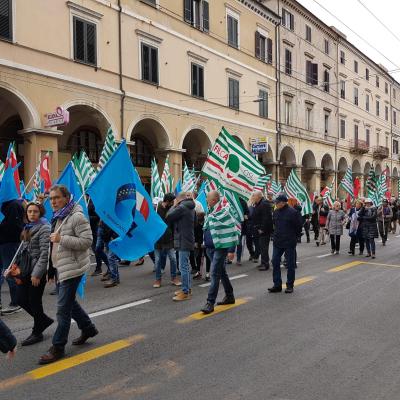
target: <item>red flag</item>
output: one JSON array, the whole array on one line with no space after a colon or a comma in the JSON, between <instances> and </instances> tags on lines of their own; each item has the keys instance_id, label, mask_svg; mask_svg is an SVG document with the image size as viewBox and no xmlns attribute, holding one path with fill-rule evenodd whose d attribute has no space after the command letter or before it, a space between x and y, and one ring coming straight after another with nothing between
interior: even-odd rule
<instances>
[{"instance_id":1,"label":"red flag","mask_svg":"<svg viewBox=\"0 0 400 400\"><path fill-rule=\"evenodd\" d=\"M41 159L40 168L40 177L44 182L45 191L48 192L51 186L51 180L49 170L49 154L48 152L42 160Z\"/></svg>"},{"instance_id":2,"label":"red flag","mask_svg":"<svg viewBox=\"0 0 400 400\"><path fill-rule=\"evenodd\" d=\"M354 180L353 186L354 196L356 199L358 196L359 192L361 188L361 185L360 180L357 176Z\"/></svg>"},{"instance_id":3,"label":"red flag","mask_svg":"<svg viewBox=\"0 0 400 400\"><path fill-rule=\"evenodd\" d=\"M15 149L15 143L11 143L10 146L7 157L5 165L5 169L10 166L10 167L15 168L17 165L17 161ZM21 195L20 186L20 180L18 168L16 168L14 172L14 179L17 190L19 195Z\"/></svg>"},{"instance_id":4,"label":"red flag","mask_svg":"<svg viewBox=\"0 0 400 400\"><path fill-rule=\"evenodd\" d=\"M351 197L350 194L347 194L346 199L346 210L350 210L352 205L351 201Z\"/></svg>"}]
</instances>

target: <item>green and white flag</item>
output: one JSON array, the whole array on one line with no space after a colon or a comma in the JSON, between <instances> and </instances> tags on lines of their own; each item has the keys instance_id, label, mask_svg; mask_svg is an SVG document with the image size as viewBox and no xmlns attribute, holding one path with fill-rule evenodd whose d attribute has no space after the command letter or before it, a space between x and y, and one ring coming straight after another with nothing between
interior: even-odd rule
<instances>
[{"instance_id":1,"label":"green and white flag","mask_svg":"<svg viewBox=\"0 0 400 400\"><path fill-rule=\"evenodd\" d=\"M373 166L370 169L367 180L366 184L367 194L370 198L374 196L377 188L377 180L375 172Z\"/></svg>"},{"instance_id":2,"label":"green and white flag","mask_svg":"<svg viewBox=\"0 0 400 400\"><path fill-rule=\"evenodd\" d=\"M333 191L334 179L329 186L325 187L325 188L323 191L323 201L327 204L329 208L332 208L333 206L334 200L332 197L332 193Z\"/></svg>"},{"instance_id":3,"label":"green and white flag","mask_svg":"<svg viewBox=\"0 0 400 400\"><path fill-rule=\"evenodd\" d=\"M161 183L159 175L158 170L157 164L155 159L153 159L151 163L151 195L152 199L157 198L162 198L164 194L162 192L161 187Z\"/></svg>"},{"instance_id":4,"label":"green and white flag","mask_svg":"<svg viewBox=\"0 0 400 400\"><path fill-rule=\"evenodd\" d=\"M97 169L97 171L100 171L111 156L117 148L117 144L115 143L115 139L114 134L111 128L112 127L110 127L107 132L105 141L100 158Z\"/></svg>"},{"instance_id":5,"label":"green and white flag","mask_svg":"<svg viewBox=\"0 0 400 400\"><path fill-rule=\"evenodd\" d=\"M215 247L217 249L227 248L235 246L239 243L240 231L238 227L237 222L231 213L230 206L225 197L223 197L209 212L206 216L203 229L205 230L209 230Z\"/></svg>"},{"instance_id":6,"label":"green and white flag","mask_svg":"<svg viewBox=\"0 0 400 400\"><path fill-rule=\"evenodd\" d=\"M211 179L216 181L224 188L232 191L247 200L249 199L260 176L265 174L265 168L253 157L251 153L238 144L224 127L221 131L209 154L203 166L202 173Z\"/></svg>"},{"instance_id":7,"label":"green and white flag","mask_svg":"<svg viewBox=\"0 0 400 400\"><path fill-rule=\"evenodd\" d=\"M280 183L275 181L276 180L272 180L270 185L269 186L267 190L267 192L273 194L271 195L275 196L279 193L283 191L282 187Z\"/></svg>"},{"instance_id":8,"label":"green and white flag","mask_svg":"<svg viewBox=\"0 0 400 400\"><path fill-rule=\"evenodd\" d=\"M262 192L265 190L266 186L271 180L272 175L270 174L266 175L260 176L255 186L254 185L254 190L257 190Z\"/></svg>"},{"instance_id":9,"label":"green and white flag","mask_svg":"<svg viewBox=\"0 0 400 400\"><path fill-rule=\"evenodd\" d=\"M239 196L235 193L228 190L225 190L221 189L223 190L223 194L228 202L230 207L231 214L235 220L240 229L241 229L241 223L243 222L244 218L244 214L243 209L240 202Z\"/></svg>"},{"instance_id":10,"label":"green and white flag","mask_svg":"<svg viewBox=\"0 0 400 400\"><path fill-rule=\"evenodd\" d=\"M196 180L195 178L187 166L186 161L184 164L183 178L182 191L185 192L192 192L195 190L196 186Z\"/></svg>"},{"instance_id":11,"label":"green and white flag","mask_svg":"<svg viewBox=\"0 0 400 400\"><path fill-rule=\"evenodd\" d=\"M72 165L84 191L85 191L92 181L96 175L96 172L92 164L84 150L82 150L79 159L75 154L72 159Z\"/></svg>"},{"instance_id":12,"label":"green and white flag","mask_svg":"<svg viewBox=\"0 0 400 400\"><path fill-rule=\"evenodd\" d=\"M164 169L161 178L161 187L162 191L164 194L171 193L173 190L173 178L171 174L169 160L169 155L167 155L167 157L165 161Z\"/></svg>"},{"instance_id":13,"label":"green and white flag","mask_svg":"<svg viewBox=\"0 0 400 400\"><path fill-rule=\"evenodd\" d=\"M382 204L382 200L387 197L386 196L386 192L388 191L386 180L387 181L386 171L384 171L379 177L376 184L376 189L375 193L372 194L371 199L376 207L380 207Z\"/></svg>"},{"instance_id":14,"label":"green and white flag","mask_svg":"<svg viewBox=\"0 0 400 400\"><path fill-rule=\"evenodd\" d=\"M352 168L353 167L349 166L340 184L340 188L341 187L353 198L354 198L353 181L352 172Z\"/></svg>"},{"instance_id":15,"label":"green and white flag","mask_svg":"<svg viewBox=\"0 0 400 400\"><path fill-rule=\"evenodd\" d=\"M0 159L0 183L2 179L5 171L5 165Z\"/></svg>"},{"instance_id":16,"label":"green and white flag","mask_svg":"<svg viewBox=\"0 0 400 400\"><path fill-rule=\"evenodd\" d=\"M286 182L284 189L285 192L289 197L294 198L299 202L302 207L302 212L301 210L302 216L312 214L312 206L311 201L306 189L298 177L296 173L295 169L292 169L290 174Z\"/></svg>"}]
</instances>

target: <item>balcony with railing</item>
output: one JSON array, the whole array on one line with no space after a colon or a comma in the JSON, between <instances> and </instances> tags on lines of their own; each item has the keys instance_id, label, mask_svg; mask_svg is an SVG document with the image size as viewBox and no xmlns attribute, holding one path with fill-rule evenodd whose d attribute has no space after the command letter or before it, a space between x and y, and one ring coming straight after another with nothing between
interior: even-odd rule
<instances>
[{"instance_id":1,"label":"balcony with railing","mask_svg":"<svg viewBox=\"0 0 400 400\"><path fill-rule=\"evenodd\" d=\"M363 154L368 153L369 149L369 147L368 143L364 140L357 139L350 142L350 152L356 154Z\"/></svg>"},{"instance_id":2,"label":"balcony with railing","mask_svg":"<svg viewBox=\"0 0 400 400\"><path fill-rule=\"evenodd\" d=\"M372 149L373 153L373 157L377 159L385 159L389 157L389 148L384 146L376 146Z\"/></svg>"}]
</instances>

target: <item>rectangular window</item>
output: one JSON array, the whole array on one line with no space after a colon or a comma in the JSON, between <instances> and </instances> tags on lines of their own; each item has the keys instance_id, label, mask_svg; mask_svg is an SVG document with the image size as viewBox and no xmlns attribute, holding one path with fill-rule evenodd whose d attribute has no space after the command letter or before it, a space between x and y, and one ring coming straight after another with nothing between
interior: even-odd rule
<instances>
[{"instance_id":1,"label":"rectangular window","mask_svg":"<svg viewBox=\"0 0 400 400\"><path fill-rule=\"evenodd\" d=\"M341 139L345 139L346 135L346 121L343 119L341 119L340 122L340 137Z\"/></svg>"},{"instance_id":2,"label":"rectangular window","mask_svg":"<svg viewBox=\"0 0 400 400\"><path fill-rule=\"evenodd\" d=\"M393 110L393 124L396 125L397 125L397 114L395 110Z\"/></svg>"},{"instance_id":3,"label":"rectangular window","mask_svg":"<svg viewBox=\"0 0 400 400\"><path fill-rule=\"evenodd\" d=\"M259 93L259 116L263 118L268 118L268 92L265 90L261 90L260 88Z\"/></svg>"},{"instance_id":4,"label":"rectangular window","mask_svg":"<svg viewBox=\"0 0 400 400\"><path fill-rule=\"evenodd\" d=\"M239 23L238 19L237 19L231 15L227 14L227 20L228 40L228 44L233 47L238 48L239 46L239 33L238 29L239 27Z\"/></svg>"},{"instance_id":5,"label":"rectangular window","mask_svg":"<svg viewBox=\"0 0 400 400\"><path fill-rule=\"evenodd\" d=\"M366 111L370 112L369 111L370 107L369 106L369 94L366 94L366 98L365 96L366 101L365 108L366 106Z\"/></svg>"},{"instance_id":6,"label":"rectangular window","mask_svg":"<svg viewBox=\"0 0 400 400\"><path fill-rule=\"evenodd\" d=\"M340 97L343 99L345 99L345 82L346 81L342 80L340 82Z\"/></svg>"},{"instance_id":7,"label":"rectangular window","mask_svg":"<svg viewBox=\"0 0 400 400\"><path fill-rule=\"evenodd\" d=\"M312 107L307 106L306 109L306 114L305 129L309 131L312 131Z\"/></svg>"},{"instance_id":8,"label":"rectangular window","mask_svg":"<svg viewBox=\"0 0 400 400\"><path fill-rule=\"evenodd\" d=\"M340 53L340 63L344 65L345 65L345 55L344 51L341 50Z\"/></svg>"},{"instance_id":9,"label":"rectangular window","mask_svg":"<svg viewBox=\"0 0 400 400\"><path fill-rule=\"evenodd\" d=\"M324 117L324 131L325 135L328 135L329 129L329 114L325 114Z\"/></svg>"},{"instance_id":10,"label":"rectangular window","mask_svg":"<svg viewBox=\"0 0 400 400\"><path fill-rule=\"evenodd\" d=\"M369 148L370 145L370 129L367 128L366 131L366 143Z\"/></svg>"},{"instance_id":11,"label":"rectangular window","mask_svg":"<svg viewBox=\"0 0 400 400\"><path fill-rule=\"evenodd\" d=\"M380 112L380 105L378 100L376 100L376 115L379 116Z\"/></svg>"},{"instance_id":12,"label":"rectangular window","mask_svg":"<svg viewBox=\"0 0 400 400\"><path fill-rule=\"evenodd\" d=\"M358 73L358 63L355 59L354 61L354 72L357 73Z\"/></svg>"},{"instance_id":13,"label":"rectangular window","mask_svg":"<svg viewBox=\"0 0 400 400\"><path fill-rule=\"evenodd\" d=\"M12 40L12 0L0 0L0 38L10 40Z\"/></svg>"},{"instance_id":14,"label":"rectangular window","mask_svg":"<svg viewBox=\"0 0 400 400\"><path fill-rule=\"evenodd\" d=\"M282 25L289 29L293 31L294 29L294 16L290 12L285 9L282 9Z\"/></svg>"},{"instance_id":15,"label":"rectangular window","mask_svg":"<svg viewBox=\"0 0 400 400\"><path fill-rule=\"evenodd\" d=\"M285 50L285 73L289 75L292 75L292 54L290 50L286 49Z\"/></svg>"},{"instance_id":16,"label":"rectangular window","mask_svg":"<svg viewBox=\"0 0 400 400\"><path fill-rule=\"evenodd\" d=\"M267 38L261 34L259 33L261 32L256 31L255 34L255 57L261 60L270 64L272 64L272 56L273 48L272 39L268 38Z\"/></svg>"},{"instance_id":17,"label":"rectangular window","mask_svg":"<svg viewBox=\"0 0 400 400\"><path fill-rule=\"evenodd\" d=\"M388 121L388 118L389 110L388 106L385 106L385 120Z\"/></svg>"},{"instance_id":18,"label":"rectangular window","mask_svg":"<svg viewBox=\"0 0 400 400\"><path fill-rule=\"evenodd\" d=\"M96 65L97 59L97 50L96 25L76 17L73 17L73 24L74 32L73 30L74 40L74 59L77 61L92 65Z\"/></svg>"},{"instance_id":19,"label":"rectangular window","mask_svg":"<svg viewBox=\"0 0 400 400\"><path fill-rule=\"evenodd\" d=\"M388 84L389 83L385 82L385 94L388 94L389 88L388 89Z\"/></svg>"},{"instance_id":20,"label":"rectangular window","mask_svg":"<svg viewBox=\"0 0 400 400\"><path fill-rule=\"evenodd\" d=\"M393 154L399 154L399 145L398 140L393 140Z\"/></svg>"},{"instance_id":21,"label":"rectangular window","mask_svg":"<svg viewBox=\"0 0 400 400\"><path fill-rule=\"evenodd\" d=\"M357 144L358 141L358 125L354 125L354 139Z\"/></svg>"},{"instance_id":22,"label":"rectangular window","mask_svg":"<svg viewBox=\"0 0 400 400\"><path fill-rule=\"evenodd\" d=\"M292 102L288 100L285 100L285 109L284 107L285 115L285 124L289 125L291 124L292 114Z\"/></svg>"},{"instance_id":23,"label":"rectangular window","mask_svg":"<svg viewBox=\"0 0 400 400\"><path fill-rule=\"evenodd\" d=\"M142 80L152 83L157 84L159 83L158 72L158 50L157 48L144 43L141 43L141 54L142 60L141 58L142 74Z\"/></svg>"},{"instance_id":24,"label":"rectangular window","mask_svg":"<svg viewBox=\"0 0 400 400\"><path fill-rule=\"evenodd\" d=\"M379 88L379 77L377 74L376 79L376 87Z\"/></svg>"},{"instance_id":25,"label":"rectangular window","mask_svg":"<svg viewBox=\"0 0 400 400\"><path fill-rule=\"evenodd\" d=\"M239 81L232 78L229 78L229 107L233 109L239 110Z\"/></svg>"},{"instance_id":26,"label":"rectangular window","mask_svg":"<svg viewBox=\"0 0 400 400\"><path fill-rule=\"evenodd\" d=\"M365 76L367 81L369 81L369 70L367 67L365 71L366 72Z\"/></svg>"},{"instance_id":27,"label":"rectangular window","mask_svg":"<svg viewBox=\"0 0 400 400\"><path fill-rule=\"evenodd\" d=\"M358 106L359 103L358 102L359 99L358 94L358 89L356 86L354 89L354 104Z\"/></svg>"},{"instance_id":28,"label":"rectangular window","mask_svg":"<svg viewBox=\"0 0 400 400\"><path fill-rule=\"evenodd\" d=\"M199 98L204 98L204 68L198 64L192 63L191 66L191 80L192 96L201 97Z\"/></svg>"},{"instance_id":29,"label":"rectangular window","mask_svg":"<svg viewBox=\"0 0 400 400\"><path fill-rule=\"evenodd\" d=\"M318 85L318 64L315 64L308 60L306 62L306 83L313 85Z\"/></svg>"},{"instance_id":30,"label":"rectangular window","mask_svg":"<svg viewBox=\"0 0 400 400\"><path fill-rule=\"evenodd\" d=\"M329 55L329 40L325 39L324 40L324 48L325 54Z\"/></svg>"},{"instance_id":31,"label":"rectangular window","mask_svg":"<svg viewBox=\"0 0 400 400\"><path fill-rule=\"evenodd\" d=\"M306 26L306 36L305 40L311 43L311 27L307 25Z\"/></svg>"},{"instance_id":32,"label":"rectangular window","mask_svg":"<svg viewBox=\"0 0 400 400\"><path fill-rule=\"evenodd\" d=\"M324 89L325 92L329 93L330 89L330 83L329 85L330 79L329 71L327 70L325 70L324 73L324 81L323 85Z\"/></svg>"},{"instance_id":33,"label":"rectangular window","mask_svg":"<svg viewBox=\"0 0 400 400\"><path fill-rule=\"evenodd\" d=\"M208 0L184 0L184 21L199 29L208 32L209 30L209 5Z\"/></svg>"}]
</instances>

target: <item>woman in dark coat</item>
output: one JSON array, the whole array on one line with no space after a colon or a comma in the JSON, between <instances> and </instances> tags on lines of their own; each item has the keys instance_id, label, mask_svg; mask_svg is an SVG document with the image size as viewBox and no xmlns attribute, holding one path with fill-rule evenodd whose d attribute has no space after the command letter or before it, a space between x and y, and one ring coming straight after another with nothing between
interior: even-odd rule
<instances>
[{"instance_id":1,"label":"woman in dark coat","mask_svg":"<svg viewBox=\"0 0 400 400\"><path fill-rule=\"evenodd\" d=\"M42 301L43 294L46 283L48 259L49 253L50 233L51 229L50 225L44 217L45 210L42 204L30 202L27 206L25 212L25 216L27 223L22 231L21 238L23 242L22 246L29 246L32 263L33 267L31 276L24 280L22 284L17 286L18 302L21 307L32 316L34 320L34 324L31 335L22 342L22 346L32 345L43 340L43 331L49 327L54 321L44 313Z\"/></svg>"},{"instance_id":2,"label":"woman in dark coat","mask_svg":"<svg viewBox=\"0 0 400 400\"><path fill-rule=\"evenodd\" d=\"M367 198L365 201L365 206L360 210L358 218L361 223L362 233L363 238L364 238L367 251L367 257L375 258L375 238L379 237L377 225L377 211L373 204L371 199Z\"/></svg>"}]
</instances>

